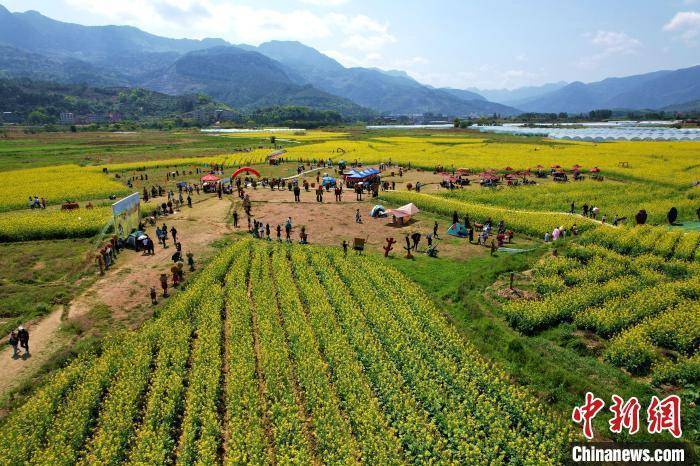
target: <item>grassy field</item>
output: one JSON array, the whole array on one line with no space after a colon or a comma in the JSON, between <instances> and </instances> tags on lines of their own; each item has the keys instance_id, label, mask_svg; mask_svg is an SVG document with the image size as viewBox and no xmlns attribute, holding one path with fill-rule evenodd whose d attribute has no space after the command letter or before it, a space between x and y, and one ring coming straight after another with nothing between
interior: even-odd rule
<instances>
[{"instance_id":1,"label":"grassy field","mask_svg":"<svg viewBox=\"0 0 700 466\"><path fill-rule=\"evenodd\" d=\"M92 245L88 240L80 239L55 241L37 241L17 243L0 243L0 334L4 335L20 323L49 312L57 306L68 304L72 298L94 280L94 266L91 259Z\"/></svg>"},{"instance_id":2,"label":"grassy field","mask_svg":"<svg viewBox=\"0 0 700 466\"><path fill-rule=\"evenodd\" d=\"M107 163L120 163L188 157L216 155L229 152L234 148L239 147L257 146L262 141L258 138L228 138L191 131L181 132L142 131L134 133L43 133L28 135L9 131L4 139L0 133L0 170L12 170L21 168L58 165L69 163L81 165L99 165Z\"/></svg>"}]
</instances>

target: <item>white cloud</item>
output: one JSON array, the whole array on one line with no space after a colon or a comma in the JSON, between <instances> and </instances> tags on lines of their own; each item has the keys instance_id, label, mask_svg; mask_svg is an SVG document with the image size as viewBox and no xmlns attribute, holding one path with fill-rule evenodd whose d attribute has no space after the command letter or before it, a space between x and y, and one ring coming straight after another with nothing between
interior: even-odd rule
<instances>
[{"instance_id":1,"label":"white cloud","mask_svg":"<svg viewBox=\"0 0 700 466\"><path fill-rule=\"evenodd\" d=\"M308 42L323 39L332 39L345 48L366 52L375 51L390 43L396 42L396 38L389 32L389 26L365 15L348 15L331 12L320 13L302 8L285 11L263 7L243 5L224 0L121 0L117 2L110 0L64 0L71 6L90 13L101 24L129 24L149 32L170 37L186 37L190 38L221 37L233 43L245 42L255 44L274 39ZM339 5L344 0L325 0L325 5ZM322 0L305 0L305 3L320 4Z\"/></svg>"},{"instance_id":2,"label":"white cloud","mask_svg":"<svg viewBox=\"0 0 700 466\"><path fill-rule=\"evenodd\" d=\"M329 15L329 20L348 36L341 44L342 47L366 52L370 51L377 50L388 44L396 42L396 38L389 32L389 27L387 23L382 24L364 15L358 15L351 17L339 14Z\"/></svg>"},{"instance_id":3,"label":"white cloud","mask_svg":"<svg viewBox=\"0 0 700 466\"><path fill-rule=\"evenodd\" d=\"M700 34L700 12L692 11L687 11L685 12L678 12L668 23L664 25L663 30L671 32L680 33L682 38L688 43L692 43Z\"/></svg>"},{"instance_id":4,"label":"white cloud","mask_svg":"<svg viewBox=\"0 0 700 466\"><path fill-rule=\"evenodd\" d=\"M591 42L596 45L603 47L604 52L611 55L621 53L631 53L637 50L641 46L641 42L638 40L629 36L623 32L607 31L598 30L591 38Z\"/></svg>"},{"instance_id":5,"label":"white cloud","mask_svg":"<svg viewBox=\"0 0 700 466\"><path fill-rule=\"evenodd\" d=\"M583 57L577 62L577 66L584 69L593 69L598 67L600 63L610 58L625 55L629 55L637 53L643 44L639 41L623 32L598 30L594 33L588 33L583 36L588 38L592 44L598 47L601 51L591 56Z\"/></svg>"}]
</instances>

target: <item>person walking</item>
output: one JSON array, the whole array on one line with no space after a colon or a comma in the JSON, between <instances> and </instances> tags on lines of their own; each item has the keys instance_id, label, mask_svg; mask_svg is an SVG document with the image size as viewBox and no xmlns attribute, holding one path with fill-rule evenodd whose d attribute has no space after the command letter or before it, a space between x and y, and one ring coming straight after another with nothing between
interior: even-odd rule
<instances>
[{"instance_id":1,"label":"person walking","mask_svg":"<svg viewBox=\"0 0 700 466\"><path fill-rule=\"evenodd\" d=\"M171 235L174 243L177 243L177 231L175 227L173 225L170 230Z\"/></svg>"},{"instance_id":2,"label":"person walking","mask_svg":"<svg viewBox=\"0 0 700 466\"><path fill-rule=\"evenodd\" d=\"M151 287L150 290L150 296L152 304L152 305L156 305L157 303L157 295L155 287Z\"/></svg>"},{"instance_id":3,"label":"person walking","mask_svg":"<svg viewBox=\"0 0 700 466\"><path fill-rule=\"evenodd\" d=\"M168 293L168 279L167 274L163 273L160 276L160 283L161 287L163 290L163 296L164 298L169 296Z\"/></svg>"},{"instance_id":4,"label":"person walking","mask_svg":"<svg viewBox=\"0 0 700 466\"><path fill-rule=\"evenodd\" d=\"M186 200L187 200L187 204L189 208L192 208L192 200L190 195L188 193Z\"/></svg>"},{"instance_id":5,"label":"person walking","mask_svg":"<svg viewBox=\"0 0 700 466\"><path fill-rule=\"evenodd\" d=\"M361 224L362 222L361 216L359 208L357 209L356 210L355 219L356 223Z\"/></svg>"},{"instance_id":6,"label":"person walking","mask_svg":"<svg viewBox=\"0 0 700 466\"><path fill-rule=\"evenodd\" d=\"M238 213L236 209L233 214L233 222L234 228L238 228Z\"/></svg>"},{"instance_id":7,"label":"person walking","mask_svg":"<svg viewBox=\"0 0 700 466\"><path fill-rule=\"evenodd\" d=\"M291 242L291 234L292 226L291 217L289 217L286 222L285 225L285 239L287 242Z\"/></svg>"},{"instance_id":8,"label":"person walking","mask_svg":"<svg viewBox=\"0 0 700 466\"><path fill-rule=\"evenodd\" d=\"M418 249L418 246L420 242L421 238L421 234L417 232L416 232L411 235L411 238L413 242L413 248L417 253Z\"/></svg>"},{"instance_id":9,"label":"person walking","mask_svg":"<svg viewBox=\"0 0 700 466\"><path fill-rule=\"evenodd\" d=\"M17 335L19 343L19 346L25 350L25 355L29 355L30 351L29 350L29 334L27 330L22 326L18 327Z\"/></svg>"},{"instance_id":10,"label":"person walking","mask_svg":"<svg viewBox=\"0 0 700 466\"><path fill-rule=\"evenodd\" d=\"M270 235L271 231L269 223L266 223L265 226L265 232L266 238L269 242L270 238L271 240Z\"/></svg>"},{"instance_id":11,"label":"person walking","mask_svg":"<svg viewBox=\"0 0 700 466\"><path fill-rule=\"evenodd\" d=\"M188 266L190 271L194 271L195 269L195 263L194 259L193 254L192 252L187 252L186 254Z\"/></svg>"},{"instance_id":12,"label":"person walking","mask_svg":"<svg viewBox=\"0 0 700 466\"><path fill-rule=\"evenodd\" d=\"M276 233L277 241L280 242L281 242L281 226L278 224L276 227Z\"/></svg>"},{"instance_id":13,"label":"person walking","mask_svg":"<svg viewBox=\"0 0 700 466\"><path fill-rule=\"evenodd\" d=\"M294 197L294 201L296 202L300 202L300 188L297 183L297 185L295 185L293 189Z\"/></svg>"},{"instance_id":14,"label":"person walking","mask_svg":"<svg viewBox=\"0 0 700 466\"><path fill-rule=\"evenodd\" d=\"M348 246L348 242L345 240L343 240L342 245L343 251L345 256L347 256Z\"/></svg>"},{"instance_id":15,"label":"person walking","mask_svg":"<svg viewBox=\"0 0 700 466\"><path fill-rule=\"evenodd\" d=\"M433 231L433 236L435 239L439 239L438 230L438 222L436 221L434 222Z\"/></svg>"},{"instance_id":16,"label":"person walking","mask_svg":"<svg viewBox=\"0 0 700 466\"><path fill-rule=\"evenodd\" d=\"M18 355L18 347L19 341L18 336L16 331L12 331L9 337L8 341L9 345L13 348L13 353L12 357L13 359L17 359Z\"/></svg>"}]
</instances>

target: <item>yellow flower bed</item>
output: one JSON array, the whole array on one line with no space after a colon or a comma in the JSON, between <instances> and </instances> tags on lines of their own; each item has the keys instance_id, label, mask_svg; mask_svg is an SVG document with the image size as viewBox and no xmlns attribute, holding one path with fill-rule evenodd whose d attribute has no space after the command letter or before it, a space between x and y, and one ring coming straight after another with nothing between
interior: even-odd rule
<instances>
[{"instance_id":1,"label":"yellow flower bed","mask_svg":"<svg viewBox=\"0 0 700 466\"><path fill-rule=\"evenodd\" d=\"M61 211L56 209L38 210L25 210L0 213L0 242L25 241L31 240L82 237L92 236L100 232L112 219L111 207L97 207L92 209L81 208L73 211Z\"/></svg>"}]
</instances>

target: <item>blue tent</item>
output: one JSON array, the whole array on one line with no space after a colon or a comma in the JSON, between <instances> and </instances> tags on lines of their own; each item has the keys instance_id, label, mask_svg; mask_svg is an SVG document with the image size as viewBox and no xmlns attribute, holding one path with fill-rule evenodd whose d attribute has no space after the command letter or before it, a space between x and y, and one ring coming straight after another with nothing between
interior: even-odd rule
<instances>
[{"instance_id":1,"label":"blue tent","mask_svg":"<svg viewBox=\"0 0 700 466\"><path fill-rule=\"evenodd\" d=\"M321 185L325 187L325 186L330 185L328 186L333 186L337 183L336 182L335 178L328 176L324 176L321 181Z\"/></svg>"},{"instance_id":2,"label":"blue tent","mask_svg":"<svg viewBox=\"0 0 700 466\"><path fill-rule=\"evenodd\" d=\"M346 178L354 180L362 180L379 174L381 172L374 168L369 168L362 170L351 170L345 174Z\"/></svg>"},{"instance_id":3,"label":"blue tent","mask_svg":"<svg viewBox=\"0 0 700 466\"><path fill-rule=\"evenodd\" d=\"M463 238L468 236L468 233L466 228L463 224L459 223L455 223L447 230L447 234Z\"/></svg>"}]
</instances>

